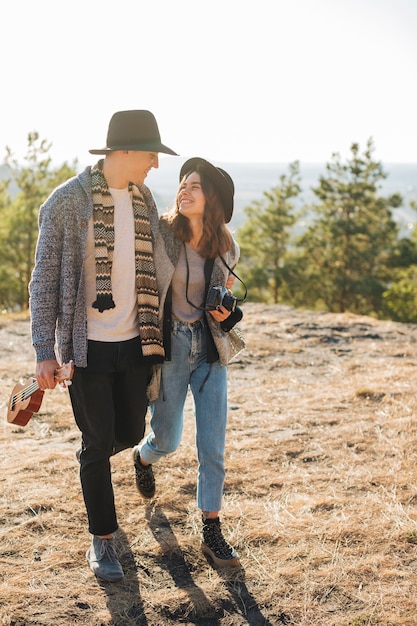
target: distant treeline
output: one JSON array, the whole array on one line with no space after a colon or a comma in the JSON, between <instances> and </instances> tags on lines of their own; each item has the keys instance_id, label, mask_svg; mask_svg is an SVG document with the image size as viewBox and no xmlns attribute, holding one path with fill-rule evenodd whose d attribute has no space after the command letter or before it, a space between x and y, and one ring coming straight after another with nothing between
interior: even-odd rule
<instances>
[{"instance_id":1,"label":"distant treeline","mask_svg":"<svg viewBox=\"0 0 417 626\"><path fill-rule=\"evenodd\" d=\"M235 235L242 250L237 272L248 288L248 300L269 303L283 303L294 307L361 314L405 322L417 322L417 230L412 225L407 234L402 233L394 212L398 210L417 211L417 203L410 199L406 208L401 193L382 194L381 187L388 174L381 163L373 158L374 146L371 138L362 152L358 144L352 144L350 157L343 161L338 154L333 154L311 191L308 203L300 202L302 184L299 161L288 164L288 171L280 176L275 187L265 190L262 196L244 208L245 216ZM51 145L34 132L28 135L28 150L23 164L18 162L7 147L0 185L0 305L4 311L23 309L28 307L28 285L33 265L37 235L39 206L56 186L76 173L77 161L54 168L49 155ZM236 280L234 294L241 298L244 290Z\"/></svg>"},{"instance_id":2,"label":"distant treeline","mask_svg":"<svg viewBox=\"0 0 417 626\"><path fill-rule=\"evenodd\" d=\"M334 154L314 187L312 201L297 208L296 201L301 191L300 164L296 161L289 165L288 173L281 176L277 186L264 192L263 198L245 208L246 220L236 233L241 247L240 273L247 287L249 300L270 303L283 303L299 308L318 309L336 312L350 311L354 313L405 322L417 322L417 232L413 223L405 236L393 214L405 204L400 193L381 194L381 183L387 175L381 163L373 159L374 146L371 138L362 153L358 144L352 144L350 158L343 161L338 154ZM408 210L417 211L417 203L411 199Z\"/></svg>"}]
</instances>

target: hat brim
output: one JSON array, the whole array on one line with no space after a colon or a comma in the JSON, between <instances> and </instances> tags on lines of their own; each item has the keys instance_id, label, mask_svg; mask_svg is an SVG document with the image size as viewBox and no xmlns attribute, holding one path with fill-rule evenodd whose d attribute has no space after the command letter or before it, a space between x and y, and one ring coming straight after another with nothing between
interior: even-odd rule
<instances>
[{"instance_id":1,"label":"hat brim","mask_svg":"<svg viewBox=\"0 0 417 626\"><path fill-rule=\"evenodd\" d=\"M215 185L220 197L223 206L225 218L225 223L230 222L233 213L234 201L234 184L232 179L228 173L221 168L215 166L205 159L198 157L194 157L189 159L182 165L179 176L180 183L186 175L195 171L198 165L202 165L210 178Z\"/></svg>"},{"instance_id":2,"label":"hat brim","mask_svg":"<svg viewBox=\"0 0 417 626\"><path fill-rule=\"evenodd\" d=\"M128 150L133 151L149 151L153 152L164 153L175 156L178 156L178 154L168 147L161 143L149 142L150 143L142 143L130 145L119 145L106 147L99 149L90 149L89 153L97 155L104 155L111 152L118 151L124 151Z\"/></svg>"}]
</instances>

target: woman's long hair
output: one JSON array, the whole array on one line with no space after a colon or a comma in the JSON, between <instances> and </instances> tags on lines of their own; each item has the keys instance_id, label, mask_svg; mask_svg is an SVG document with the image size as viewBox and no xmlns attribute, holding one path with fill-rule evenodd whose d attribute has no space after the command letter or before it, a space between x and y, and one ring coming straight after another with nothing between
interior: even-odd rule
<instances>
[{"instance_id":1,"label":"woman's long hair","mask_svg":"<svg viewBox=\"0 0 417 626\"><path fill-rule=\"evenodd\" d=\"M214 184L206 174L204 166L198 163L194 170L200 175L201 186L205 199L205 206L203 218L203 233L199 243L198 252L203 258L209 258L213 259L224 254L226 252L233 249L233 238L228 228L225 223L224 214L224 210ZM179 192L184 181L192 172L188 172L184 177L180 184L176 197L174 206L171 211L167 214L167 220L177 238L185 242L189 242L192 238L192 231L189 219L179 212L178 200Z\"/></svg>"}]
</instances>

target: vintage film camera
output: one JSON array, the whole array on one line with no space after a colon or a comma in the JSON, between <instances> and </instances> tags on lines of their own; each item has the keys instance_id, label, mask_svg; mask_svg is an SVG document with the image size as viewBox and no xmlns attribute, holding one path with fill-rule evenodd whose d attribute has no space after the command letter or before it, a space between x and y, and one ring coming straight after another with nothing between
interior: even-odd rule
<instances>
[{"instance_id":1,"label":"vintage film camera","mask_svg":"<svg viewBox=\"0 0 417 626\"><path fill-rule=\"evenodd\" d=\"M232 312L236 309L237 298L234 297L226 287L220 286L212 286L207 295L206 302L206 308L209 310L213 310L218 309L221 305L229 311Z\"/></svg>"},{"instance_id":2,"label":"vintage film camera","mask_svg":"<svg viewBox=\"0 0 417 626\"><path fill-rule=\"evenodd\" d=\"M232 313L231 315L223 321L220 324L223 331L226 332L230 331L233 327L236 324L243 318L243 312L241 308L237 306L237 299L232 295L228 289L222 286L213 286L208 292L206 300L206 310L214 310L222 306Z\"/></svg>"}]
</instances>

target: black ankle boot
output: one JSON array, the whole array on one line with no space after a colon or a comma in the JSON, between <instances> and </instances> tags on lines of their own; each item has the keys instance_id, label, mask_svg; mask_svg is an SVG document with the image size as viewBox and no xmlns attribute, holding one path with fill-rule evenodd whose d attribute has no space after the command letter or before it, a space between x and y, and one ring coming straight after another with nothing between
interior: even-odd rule
<instances>
[{"instance_id":1,"label":"black ankle boot","mask_svg":"<svg viewBox=\"0 0 417 626\"><path fill-rule=\"evenodd\" d=\"M221 530L221 526L219 518L211 518L203 519L203 540L201 546L203 553L209 555L215 564L219 566L235 567L239 565L239 557L234 549L224 538Z\"/></svg>"}]
</instances>

